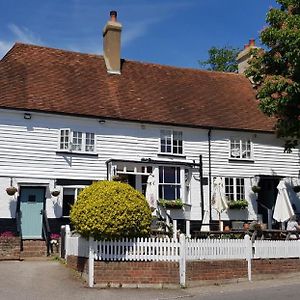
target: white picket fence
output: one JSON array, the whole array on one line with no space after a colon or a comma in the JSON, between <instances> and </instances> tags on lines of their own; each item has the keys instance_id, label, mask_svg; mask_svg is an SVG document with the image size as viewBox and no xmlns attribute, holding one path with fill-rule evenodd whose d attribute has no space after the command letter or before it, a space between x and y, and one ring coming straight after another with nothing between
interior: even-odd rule
<instances>
[{"instance_id":1,"label":"white picket fence","mask_svg":"<svg viewBox=\"0 0 300 300\"><path fill-rule=\"evenodd\" d=\"M267 259L272 258L298 258L300 255L300 240L292 240L278 241L274 240L270 241L266 240L258 240L254 242L254 249L253 258L259 258L263 259L263 258Z\"/></svg>"},{"instance_id":2,"label":"white picket fence","mask_svg":"<svg viewBox=\"0 0 300 300\"><path fill-rule=\"evenodd\" d=\"M185 279L186 261L199 260L247 260L248 264L248 279L251 280L251 260L258 258L270 259L275 258L300 258L300 240L276 241L260 240L256 240L252 243L248 234L242 239L190 239L181 234L180 240L167 238L148 238L126 239L111 241L95 241L91 238L88 240L78 236L71 236L70 229L66 225L64 234L65 256L76 256L89 258L89 285L93 287L94 265L94 260L111 261L172 261L179 262L180 284L185 286Z\"/></svg>"}]
</instances>

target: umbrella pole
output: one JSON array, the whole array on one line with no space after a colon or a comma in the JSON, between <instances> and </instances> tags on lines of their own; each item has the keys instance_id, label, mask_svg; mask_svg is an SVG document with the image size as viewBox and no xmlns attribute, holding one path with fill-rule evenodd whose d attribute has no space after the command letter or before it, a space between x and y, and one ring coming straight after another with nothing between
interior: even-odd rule
<instances>
[{"instance_id":1,"label":"umbrella pole","mask_svg":"<svg viewBox=\"0 0 300 300\"><path fill-rule=\"evenodd\" d=\"M218 215L219 213L219 230L222 231L223 231L221 220L221 214L219 211Z\"/></svg>"}]
</instances>

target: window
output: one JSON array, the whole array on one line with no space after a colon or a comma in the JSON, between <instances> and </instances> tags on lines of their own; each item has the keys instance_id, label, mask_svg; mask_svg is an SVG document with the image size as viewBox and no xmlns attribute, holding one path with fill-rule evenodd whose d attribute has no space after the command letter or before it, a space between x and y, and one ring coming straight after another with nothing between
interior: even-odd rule
<instances>
[{"instance_id":1,"label":"window","mask_svg":"<svg viewBox=\"0 0 300 300\"><path fill-rule=\"evenodd\" d=\"M181 186L180 181L180 168L178 167L166 167L162 166L160 167L159 168L159 197L160 199L171 200L179 199L180 197L180 190Z\"/></svg>"},{"instance_id":2,"label":"window","mask_svg":"<svg viewBox=\"0 0 300 300\"><path fill-rule=\"evenodd\" d=\"M69 129L61 129L60 132L60 138L59 149L62 150L72 151L79 152L94 152L95 150L95 137L94 133L76 131L72 131Z\"/></svg>"},{"instance_id":3,"label":"window","mask_svg":"<svg viewBox=\"0 0 300 300\"><path fill-rule=\"evenodd\" d=\"M161 130L160 145L160 151L163 153L178 154L182 154L183 152L182 132L180 131L165 130Z\"/></svg>"},{"instance_id":4,"label":"window","mask_svg":"<svg viewBox=\"0 0 300 300\"><path fill-rule=\"evenodd\" d=\"M231 201L240 200L245 199L245 195L244 178L236 178L226 177L225 180L225 194L228 200Z\"/></svg>"},{"instance_id":5,"label":"window","mask_svg":"<svg viewBox=\"0 0 300 300\"><path fill-rule=\"evenodd\" d=\"M244 140L236 139L232 139L230 142L230 158L241 159L252 159L253 155L252 154L252 144L250 140Z\"/></svg>"},{"instance_id":6,"label":"window","mask_svg":"<svg viewBox=\"0 0 300 300\"><path fill-rule=\"evenodd\" d=\"M71 207L75 202L79 194L79 192L84 188L63 188L63 201L62 210L62 214L64 217L68 217L70 215L70 211Z\"/></svg>"}]
</instances>

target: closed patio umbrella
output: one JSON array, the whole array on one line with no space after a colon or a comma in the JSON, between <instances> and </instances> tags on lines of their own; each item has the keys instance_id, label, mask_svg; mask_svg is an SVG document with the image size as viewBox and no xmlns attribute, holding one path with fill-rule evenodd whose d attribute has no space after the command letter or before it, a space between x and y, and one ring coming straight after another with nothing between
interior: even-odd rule
<instances>
[{"instance_id":1,"label":"closed patio umbrella","mask_svg":"<svg viewBox=\"0 0 300 300\"><path fill-rule=\"evenodd\" d=\"M156 210L157 208L157 191L156 189L154 176L155 175L151 174L148 176L146 190L145 196L152 211Z\"/></svg>"},{"instance_id":2,"label":"closed patio umbrella","mask_svg":"<svg viewBox=\"0 0 300 300\"><path fill-rule=\"evenodd\" d=\"M285 182L281 180L278 185L277 187L278 191L278 193L274 209L273 218L274 219L279 222L284 222L294 215L294 211L290 202L289 196L287 192L287 188Z\"/></svg>"},{"instance_id":3,"label":"closed patio umbrella","mask_svg":"<svg viewBox=\"0 0 300 300\"><path fill-rule=\"evenodd\" d=\"M219 177L217 177L214 181L213 195L212 198L212 207L218 212L219 216L219 222L221 228L221 212L225 211L228 207L227 203L227 199L224 192L222 179ZM222 228L219 229L222 230Z\"/></svg>"}]
</instances>

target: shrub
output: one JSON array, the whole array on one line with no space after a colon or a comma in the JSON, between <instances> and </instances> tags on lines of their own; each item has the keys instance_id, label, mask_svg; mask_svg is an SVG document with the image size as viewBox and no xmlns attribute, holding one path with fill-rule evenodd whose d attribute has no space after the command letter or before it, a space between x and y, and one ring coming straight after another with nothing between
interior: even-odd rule
<instances>
[{"instance_id":1,"label":"shrub","mask_svg":"<svg viewBox=\"0 0 300 300\"><path fill-rule=\"evenodd\" d=\"M124 237L131 237L148 236L150 231L150 226L152 217L150 208L144 196L129 185L124 183L113 181L99 181L86 188L80 193L76 202L71 208L70 219L76 231L86 238L92 235L96 240L105 239L110 239Z\"/></svg>"}]
</instances>

